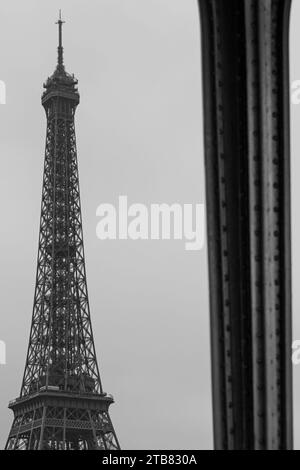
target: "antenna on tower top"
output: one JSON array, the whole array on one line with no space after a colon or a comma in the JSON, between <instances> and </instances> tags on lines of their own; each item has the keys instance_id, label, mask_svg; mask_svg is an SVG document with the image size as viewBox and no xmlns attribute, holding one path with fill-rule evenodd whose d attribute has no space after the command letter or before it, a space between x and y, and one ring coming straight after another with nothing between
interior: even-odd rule
<instances>
[{"instance_id":1,"label":"antenna on tower top","mask_svg":"<svg viewBox=\"0 0 300 470\"><path fill-rule=\"evenodd\" d=\"M58 24L59 33L59 37L58 54L58 65L62 67L63 67L63 55L62 36L62 25L66 22L62 20L61 11L60 9L59 11L59 18L56 24Z\"/></svg>"}]
</instances>

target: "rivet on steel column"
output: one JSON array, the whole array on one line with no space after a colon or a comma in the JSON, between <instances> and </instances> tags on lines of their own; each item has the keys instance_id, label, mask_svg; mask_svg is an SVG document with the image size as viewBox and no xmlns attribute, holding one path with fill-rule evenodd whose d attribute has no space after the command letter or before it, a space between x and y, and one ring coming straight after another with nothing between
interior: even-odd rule
<instances>
[{"instance_id":1,"label":"rivet on steel column","mask_svg":"<svg viewBox=\"0 0 300 470\"><path fill-rule=\"evenodd\" d=\"M202 48L206 187L207 207L209 267L214 435L215 449L238 450L242 449L263 450L293 449L292 419L291 302L291 231L290 206L289 51L289 24L291 0L199 0L202 38Z\"/></svg>"}]
</instances>

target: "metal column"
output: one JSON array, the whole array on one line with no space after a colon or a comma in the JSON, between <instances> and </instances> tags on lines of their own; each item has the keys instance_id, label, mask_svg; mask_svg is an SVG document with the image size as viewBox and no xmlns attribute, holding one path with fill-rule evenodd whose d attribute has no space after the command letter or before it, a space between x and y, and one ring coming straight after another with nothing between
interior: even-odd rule
<instances>
[{"instance_id":1,"label":"metal column","mask_svg":"<svg viewBox=\"0 0 300 470\"><path fill-rule=\"evenodd\" d=\"M203 77L205 124L205 151L211 320L212 366L215 449L292 449L291 283L289 103L289 19L291 0L199 0L202 34Z\"/></svg>"}]
</instances>

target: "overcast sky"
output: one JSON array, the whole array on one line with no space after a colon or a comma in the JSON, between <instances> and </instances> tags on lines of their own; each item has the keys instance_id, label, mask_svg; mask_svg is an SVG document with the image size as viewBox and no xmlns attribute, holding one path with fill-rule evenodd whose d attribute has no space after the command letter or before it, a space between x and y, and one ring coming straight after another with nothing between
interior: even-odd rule
<instances>
[{"instance_id":1,"label":"overcast sky","mask_svg":"<svg viewBox=\"0 0 300 470\"><path fill-rule=\"evenodd\" d=\"M78 77L81 102L77 112L76 125L89 294L96 345L104 389L114 395L116 402L111 409L111 416L122 448L206 448L212 445L206 252L187 252L182 241L102 242L96 238L96 208L103 202L116 204L119 195L127 195L130 203L204 203L199 19L196 1L168 0L103 0L46 2L29 0L0 2L1 77L7 84L7 104L1 107L1 165L0 200L3 225L1 229L1 303L0 338L7 342L7 365L0 368L2 386L0 392L1 446L6 439L13 416L7 408L7 402L18 395L22 378L31 318L35 276L46 122L40 102L43 81L53 72L56 63L57 29L55 24L60 7L65 18L64 39L66 69Z\"/></svg>"},{"instance_id":2,"label":"overcast sky","mask_svg":"<svg viewBox=\"0 0 300 470\"><path fill-rule=\"evenodd\" d=\"M204 181L199 17L196 0L64 0L48 2L39 0L11 1L0 4L0 78L7 84L7 104L0 107L0 149L1 261L0 284L1 291L0 338L7 343L7 366L0 366L0 447L4 446L12 421L12 412L7 409L7 402L19 395L24 366L31 319L36 263L46 122L40 99L43 81L53 72L56 63L57 31L55 24L59 8L63 10L65 59L66 69L78 77L81 102L77 112L76 124L89 295L96 347L104 389L114 395L116 403L111 407L111 417L123 449L206 449L212 447L208 292L206 251L187 252L182 241L99 241L96 236L96 210L100 203L117 203L118 195L127 195L130 203L204 203ZM300 139L300 105L292 108L293 148L294 254L295 284L300 278L300 250L296 242L300 235L300 218L297 212ZM297 49L299 42L300 1L294 3L292 30L292 79L300 79L300 59ZM295 368L295 399L296 443L300 447L300 367ZM295 339L300 339L300 322L299 318L300 289L294 288Z\"/></svg>"}]
</instances>

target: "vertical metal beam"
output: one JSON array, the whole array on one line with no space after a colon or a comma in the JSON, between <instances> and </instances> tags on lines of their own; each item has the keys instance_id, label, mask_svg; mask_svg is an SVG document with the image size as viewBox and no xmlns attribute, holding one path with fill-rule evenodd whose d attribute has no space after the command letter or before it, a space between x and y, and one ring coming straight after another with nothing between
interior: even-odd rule
<instances>
[{"instance_id":1,"label":"vertical metal beam","mask_svg":"<svg viewBox=\"0 0 300 470\"><path fill-rule=\"evenodd\" d=\"M202 36L203 78L205 125L205 152L211 321L212 369L215 449L292 449L292 378L291 347L291 279L289 104L289 17L291 0L199 0Z\"/></svg>"}]
</instances>

